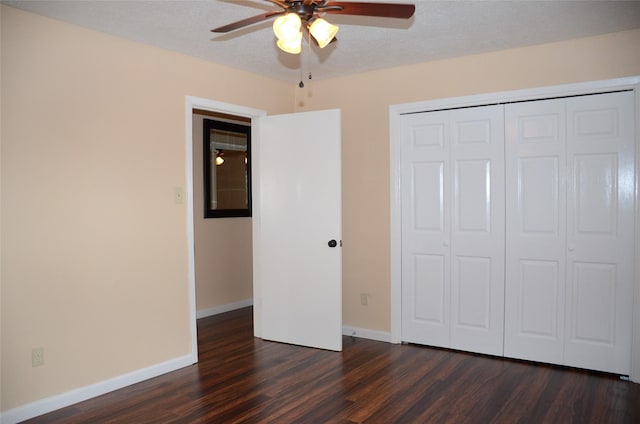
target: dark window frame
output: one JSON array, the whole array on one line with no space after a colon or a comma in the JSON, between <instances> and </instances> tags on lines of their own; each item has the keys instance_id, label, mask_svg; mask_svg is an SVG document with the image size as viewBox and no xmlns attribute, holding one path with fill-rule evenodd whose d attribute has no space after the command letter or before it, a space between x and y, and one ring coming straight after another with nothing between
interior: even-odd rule
<instances>
[{"instance_id":1,"label":"dark window frame","mask_svg":"<svg viewBox=\"0 0 640 424\"><path fill-rule=\"evenodd\" d=\"M204 218L252 217L251 164L251 126L232 123L208 119L203 119L203 151L204 203ZM210 137L211 131L216 129L244 134L246 136L247 144L246 182L247 204L247 208L239 209L211 209L211 195L213 187L211 183L212 169L212 154L210 146L211 141Z\"/></svg>"}]
</instances>

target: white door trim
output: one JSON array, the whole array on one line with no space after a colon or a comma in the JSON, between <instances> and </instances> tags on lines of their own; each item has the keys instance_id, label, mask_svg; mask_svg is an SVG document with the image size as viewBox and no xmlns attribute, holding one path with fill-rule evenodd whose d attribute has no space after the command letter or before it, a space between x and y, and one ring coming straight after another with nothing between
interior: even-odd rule
<instances>
[{"instance_id":1,"label":"white door trim","mask_svg":"<svg viewBox=\"0 0 640 424\"><path fill-rule=\"evenodd\" d=\"M636 173L635 190L635 247L640 246L640 214L638 204L640 145L640 76L546 87L440 99L396 105L391 105L389 111L390 131L390 227L391 279L390 283L391 313L391 343L401 343L401 276L401 168L401 132L400 119L402 114L433 111L437 110L541 99L572 96L622 90L634 90L635 95L636 149L635 169ZM635 257L632 350L631 380L640 383L640 248L636 248Z\"/></svg>"},{"instance_id":2,"label":"white door trim","mask_svg":"<svg viewBox=\"0 0 640 424\"><path fill-rule=\"evenodd\" d=\"M198 354L196 316L195 260L194 210L193 175L193 130L192 119L193 109L198 109L243 117L254 119L266 115L266 111L216 101L192 96L186 96L185 107L185 157L186 187L185 194L188 266L188 292L190 317L191 351L192 363L198 362ZM254 282L254 305L257 291ZM254 158L258 151L252 151Z\"/></svg>"}]
</instances>

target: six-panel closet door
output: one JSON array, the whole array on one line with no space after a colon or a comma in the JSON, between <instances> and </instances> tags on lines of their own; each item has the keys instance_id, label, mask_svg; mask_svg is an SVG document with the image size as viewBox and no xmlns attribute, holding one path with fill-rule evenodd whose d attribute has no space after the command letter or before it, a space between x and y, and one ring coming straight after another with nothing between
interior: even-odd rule
<instances>
[{"instance_id":1,"label":"six-panel closet door","mask_svg":"<svg viewBox=\"0 0 640 424\"><path fill-rule=\"evenodd\" d=\"M565 99L528 102L507 105L505 109L506 195L506 253L505 332L504 355L510 357L559 364L563 362L566 262L566 126Z\"/></svg>"},{"instance_id":2,"label":"six-panel closet door","mask_svg":"<svg viewBox=\"0 0 640 424\"><path fill-rule=\"evenodd\" d=\"M401 161L403 165L401 179L403 204L402 211L402 337L404 341L497 355L503 353L504 284L504 139L502 106L481 107L407 115L403 116Z\"/></svg>"},{"instance_id":3,"label":"six-panel closet door","mask_svg":"<svg viewBox=\"0 0 640 424\"><path fill-rule=\"evenodd\" d=\"M630 372L634 251L635 142L634 92L628 91L403 115L401 129L402 265L402 341L625 374Z\"/></svg>"},{"instance_id":4,"label":"six-panel closet door","mask_svg":"<svg viewBox=\"0 0 640 424\"><path fill-rule=\"evenodd\" d=\"M506 247L505 356L521 358L624 374L630 373L634 240L634 159L635 153L633 92L622 92L506 105L505 110L506 134L506 208L507 226Z\"/></svg>"}]
</instances>

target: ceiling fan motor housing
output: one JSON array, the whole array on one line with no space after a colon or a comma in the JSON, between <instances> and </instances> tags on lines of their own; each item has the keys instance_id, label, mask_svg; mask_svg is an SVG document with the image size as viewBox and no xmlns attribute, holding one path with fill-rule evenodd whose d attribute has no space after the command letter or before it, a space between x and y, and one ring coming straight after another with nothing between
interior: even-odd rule
<instances>
[{"instance_id":1,"label":"ceiling fan motor housing","mask_svg":"<svg viewBox=\"0 0 640 424\"><path fill-rule=\"evenodd\" d=\"M285 11L287 13L294 13L298 15L302 21L312 22L315 18L316 13L328 11L333 11L335 12L344 10L342 6L325 5L326 1L308 1L295 0L291 1L285 1L286 6Z\"/></svg>"},{"instance_id":2,"label":"ceiling fan motor housing","mask_svg":"<svg viewBox=\"0 0 640 424\"><path fill-rule=\"evenodd\" d=\"M309 4L306 4L302 1L292 1L286 11L288 13L295 13L299 16L301 20L308 21L313 17L315 9L315 5L313 3Z\"/></svg>"}]
</instances>

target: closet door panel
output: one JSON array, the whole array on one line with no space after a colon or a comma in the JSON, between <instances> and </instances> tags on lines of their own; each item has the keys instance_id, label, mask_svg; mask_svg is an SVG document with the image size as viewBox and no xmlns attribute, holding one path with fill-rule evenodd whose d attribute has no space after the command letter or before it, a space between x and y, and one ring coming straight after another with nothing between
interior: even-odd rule
<instances>
[{"instance_id":1,"label":"closet door panel","mask_svg":"<svg viewBox=\"0 0 640 424\"><path fill-rule=\"evenodd\" d=\"M403 164L401 177L402 191L402 340L410 342L445 347L450 346L450 250L449 246L450 236L450 197L449 193L450 143L449 112L435 112L427 114L408 115L403 117L402 148L401 159Z\"/></svg>"},{"instance_id":2,"label":"closet door panel","mask_svg":"<svg viewBox=\"0 0 640 424\"><path fill-rule=\"evenodd\" d=\"M455 229L462 232L485 234L491 231L491 160L487 159L477 160L459 160L455 162L454 178L455 204Z\"/></svg>"},{"instance_id":3,"label":"closet door panel","mask_svg":"<svg viewBox=\"0 0 640 424\"><path fill-rule=\"evenodd\" d=\"M413 210L408 211L413 218L413 228L417 231L426 231L442 233L444 230L444 204L443 200L444 190L444 170L445 164L441 161L435 161L431 162L420 162L411 164L409 179L410 179L411 189L414 201L412 207Z\"/></svg>"},{"instance_id":4,"label":"closet door panel","mask_svg":"<svg viewBox=\"0 0 640 424\"><path fill-rule=\"evenodd\" d=\"M541 157L526 157L518 159L517 164L517 208L520 212L519 232L522 234L559 237L560 211L560 186L561 176L559 175L560 165L558 156Z\"/></svg>"},{"instance_id":5,"label":"closet door panel","mask_svg":"<svg viewBox=\"0 0 640 424\"><path fill-rule=\"evenodd\" d=\"M454 261L456 284L455 296L453 300L457 313L454 320L458 330L463 329L474 331L489 332L490 328L491 308L491 258L483 257L473 257L457 256ZM464 341L457 341L462 345Z\"/></svg>"},{"instance_id":6,"label":"closet door panel","mask_svg":"<svg viewBox=\"0 0 640 424\"><path fill-rule=\"evenodd\" d=\"M568 297L573 300L571 309L573 313L569 320L570 330L570 340L610 346L615 343L615 331L616 295L615 291L616 281L616 265L607 263L585 262L573 262L570 274L574 275L574 280L570 285L572 292Z\"/></svg>"},{"instance_id":7,"label":"closet door panel","mask_svg":"<svg viewBox=\"0 0 640 424\"><path fill-rule=\"evenodd\" d=\"M567 311L565 352L565 364L573 366L624 374L630 373L634 240L634 165L635 149L633 92L620 92L567 99L568 127L568 160L572 182L568 187L567 270Z\"/></svg>"},{"instance_id":8,"label":"closet door panel","mask_svg":"<svg viewBox=\"0 0 640 424\"><path fill-rule=\"evenodd\" d=\"M452 272L451 289L451 348L495 355L503 354L504 293L504 123L502 106L486 106L451 111L452 140L451 147L452 166L452 216L451 239Z\"/></svg>"},{"instance_id":9,"label":"closet door panel","mask_svg":"<svg viewBox=\"0 0 640 424\"><path fill-rule=\"evenodd\" d=\"M446 288L445 276L444 255L414 254L412 258L413 272L413 290L410 294L414 302L413 308L414 312L413 316L414 320L433 326L442 326L445 322L445 314L447 311L444 300Z\"/></svg>"},{"instance_id":10,"label":"closet door panel","mask_svg":"<svg viewBox=\"0 0 640 424\"><path fill-rule=\"evenodd\" d=\"M522 293L520 298L519 311L520 330L524 333L552 343L559 339L558 327L559 313L557 302L561 285L560 277L559 261L521 260L518 265L521 273L519 277Z\"/></svg>"},{"instance_id":11,"label":"closet door panel","mask_svg":"<svg viewBox=\"0 0 640 424\"><path fill-rule=\"evenodd\" d=\"M566 171L565 105L563 99L511 104L505 107L506 151L506 227L505 332L504 350L505 356L553 363L562 363L564 345L565 285Z\"/></svg>"}]
</instances>

